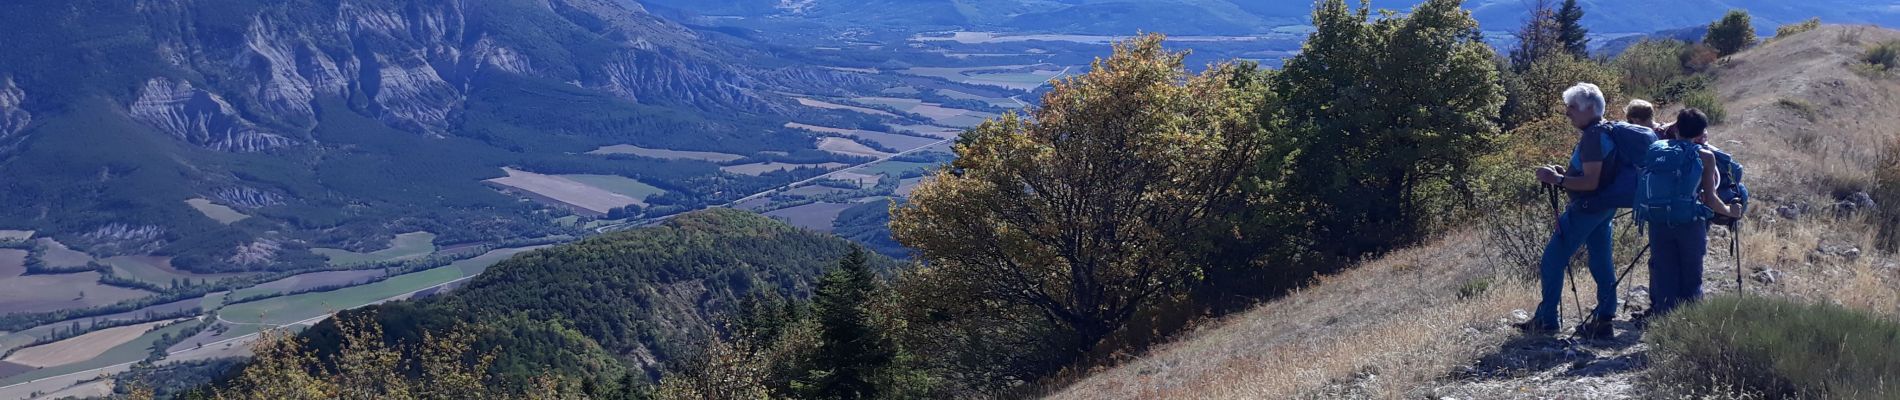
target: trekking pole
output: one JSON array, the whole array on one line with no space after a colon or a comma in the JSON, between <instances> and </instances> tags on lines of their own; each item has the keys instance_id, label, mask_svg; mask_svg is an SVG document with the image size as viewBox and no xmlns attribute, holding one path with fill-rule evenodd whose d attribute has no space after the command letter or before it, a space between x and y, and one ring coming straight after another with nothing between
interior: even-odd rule
<instances>
[{"instance_id":1,"label":"trekking pole","mask_svg":"<svg viewBox=\"0 0 1900 400\"><path fill-rule=\"evenodd\" d=\"M1740 249L1740 233L1741 221L1737 220L1731 224L1731 255L1735 259L1736 267L1736 273L1737 291L1738 295L1745 295L1745 290L1743 276L1743 270L1742 253Z\"/></svg>"},{"instance_id":2,"label":"trekking pole","mask_svg":"<svg viewBox=\"0 0 1900 400\"><path fill-rule=\"evenodd\" d=\"M1587 319L1582 309L1580 295L1577 287L1576 278L1570 261L1574 253L1565 256L1564 274L1567 278L1572 295L1573 303L1579 319ZM1562 214L1559 199L1561 188L1556 185L1545 185L1553 214L1553 235L1562 235L1561 217Z\"/></svg>"}]
</instances>

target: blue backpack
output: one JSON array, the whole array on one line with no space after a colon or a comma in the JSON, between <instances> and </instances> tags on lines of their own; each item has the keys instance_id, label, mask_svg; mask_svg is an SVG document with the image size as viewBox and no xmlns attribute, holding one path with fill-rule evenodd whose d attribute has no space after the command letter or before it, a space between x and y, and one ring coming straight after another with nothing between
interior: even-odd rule
<instances>
[{"instance_id":1,"label":"blue backpack","mask_svg":"<svg viewBox=\"0 0 1900 400\"><path fill-rule=\"evenodd\" d=\"M1715 156L1716 167L1719 172L1720 178L1717 188L1717 197L1725 203L1740 205L1745 209L1749 201L1749 193L1742 181L1745 172L1743 167L1735 162L1731 154L1710 147ZM1718 215L1711 219L1719 224L1727 225L1733 223L1733 218Z\"/></svg>"},{"instance_id":2,"label":"blue backpack","mask_svg":"<svg viewBox=\"0 0 1900 400\"><path fill-rule=\"evenodd\" d=\"M1621 122L1605 122L1589 129L1597 131L1610 153L1605 157L1598 188L1590 192L1571 192L1572 201L1582 211L1595 212L1635 208L1639 182L1650 145L1658 140L1657 134L1649 128Z\"/></svg>"},{"instance_id":3,"label":"blue backpack","mask_svg":"<svg viewBox=\"0 0 1900 400\"><path fill-rule=\"evenodd\" d=\"M1634 211L1637 222L1651 226L1672 226L1702 222L1714 214L1699 201L1698 197L1704 166L1699 155L1701 146L1690 141L1680 140L1656 141L1648 148L1646 166L1640 176Z\"/></svg>"}]
</instances>

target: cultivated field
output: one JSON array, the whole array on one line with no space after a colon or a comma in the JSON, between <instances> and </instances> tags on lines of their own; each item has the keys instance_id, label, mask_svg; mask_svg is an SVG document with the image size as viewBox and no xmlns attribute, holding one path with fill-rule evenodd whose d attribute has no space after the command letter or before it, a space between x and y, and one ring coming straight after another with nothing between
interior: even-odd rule
<instances>
[{"instance_id":1,"label":"cultivated field","mask_svg":"<svg viewBox=\"0 0 1900 400\"><path fill-rule=\"evenodd\" d=\"M149 350L163 335L179 333L191 324L185 323L176 323L143 334L130 341L111 347L95 357L69 364L39 369L18 375L0 379L0 386L12 385L34 380L68 374L137 361L149 355ZM48 390L62 389L72 383L64 383L53 389Z\"/></svg>"},{"instance_id":2,"label":"cultivated field","mask_svg":"<svg viewBox=\"0 0 1900 400\"><path fill-rule=\"evenodd\" d=\"M35 275L22 276L24 269L23 261L26 254L25 250L0 249L0 314L41 312L104 305L147 296L153 293L140 290L98 284L99 273L90 271L80 273Z\"/></svg>"},{"instance_id":3,"label":"cultivated field","mask_svg":"<svg viewBox=\"0 0 1900 400\"><path fill-rule=\"evenodd\" d=\"M25 230L0 230L0 240L25 240L31 238L35 233L35 231Z\"/></svg>"},{"instance_id":4,"label":"cultivated field","mask_svg":"<svg viewBox=\"0 0 1900 400\"><path fill-rule=\"evenodd\" d=\"M953 31L950 36L928 36L921 34L915 36L910 40L925 42L954 42L964 44L986 44L1033 41L1066 42L1090 44L1107 44L1132 38L1131 36L1089 35L1075 34L1014 34L990 32ZM1169 36L1166 40L1176 42L1232 42L1255 41L1274 38L1270 36L1208 36Z\"/></svg>"},{"instance_id":5,"label":"cultivated field","mask_svg":"<svg viewBox=\"0 0 1900 400\"><path fill-rule=\"evenodd\" d=\"M223 278L244 275L240 273L199 274L177 269L170 264L171 257L159 256L117 256L104 259L102 262L111 266L116 275L162 286L170 286L174 281L213 282Z\"/></svg>"},{"instance_id":6,"label":"cultivated field","mask_svg":"<svg viewBox=\"0 0 1900 400\"><path fill-rule=\"evenodd\" d=\"M206 216L224 224L231 224L242 220L249 217L241 213L230 207L213 203L210 200L201 198L186 199L187 204Z\"/></svg>"},{"instance_id":7,"label":"cultivated field","mask_svg":"<svg viewBox=\"0 0 1900 400\"><path fill-rule=\"evenodd\" d=\"M861 187L868 187L875 186L878 182L881 176L851 171L846 172L840 172L827 177L834 180L854 182Z\"/></svg>"},{"instance_id":8,"label":"cultivated field","mask_svg":"<svg viewBox=\"0 0 1900 400\"><path fill-rule=\"evenodd\" d=\"M821 150L843 155L854 156L859 156L879 158L891 155L889 154L869 147L850 139L834 137L825 137L820 140L817 147Z\"/></svg>"},{"instance_id":9,"label":"cultivated field","mask_svg":"<svg viewBox=\"0 0 1900 400\"><path fill-rule=\"evenodd\" d=\"M37 346L19 349L5 359L5 361L38 368L52 367L76 363L94 358L117 346L130 342L165 321L156 321L147 323L105 329L88 333L72 338Z\"/></svg>"},{"instance_id":10,"label":"cultivated field","mask_svg":"<svg viewBox=\"0 0 1900 400\"><path fill-rule=\"evenodd\" d=\"M820 202L766 212L764 215L784 220L789 224L798 227L818 231L829 231L833 229L834 222L841 212L856 205L851 203L830 203Z\"/></svg>"},{"instance_id":11,"label":"cultivated field","mask_svg":"<svg viewBox=\"0 0 1900 400\"><path fill-rule=\"evenodd\" d=\"M963 100L970 100L983 101L997 107L1008 108L1013 108L1025 106L1025 104L1009 98L988 97L952 89L937 89L937 93L946 97Z\"/></svg>"},{"instance_id":12,"label":"cultivated field","mask_svg":"<svg viewBox=\"0 0 1900 400\"><path fill-rule=\"evenodd\" d=\"M36 241L43 250L41 259L46 265L54 267L68 267L83 266L94 260L92 256L69 248L63 244L51 238L41 238Z\"/></svg>"},{"instance_id":13,"label":"cultivated field","mask_svg":"<svg viewBox=\"0 0 1900 400\"><path fill-rule=\"evenodd\" d=\"M810 107L825 109L854 111L855 112L879 116L892 117L898 117L896 115L885 111L861 107L838 104L814 99L800 97L795 99L802 105Z\"/></svg>"},{"instance_id":14,"label":"cultivated field","mask_svg":"<svg viewBox=\"0 0 1900 400\"><path fill-rule=\"evenodd\" d=\"M843 167L849 165L842 163L800 164L771 162L766 162L762 163L756 163L727 166L721 167L721 170L732 173L751 175L755 176L774 171L787 170L805 167L815 167L829 170Z\"/></svg>"},{"instance_id":15,"label":"cultivated field","mask_svg":"<svg viewBox=\"0 0 1900 400\"><path fill-rule=\"evenodd\" d=\"M57 331L69 330L76 324L83 329L91 329L95 323L134 320L144 318L149 314L165 314L200 306L201 299L188 299L175 302L156 305L126 312L92 317L80 318L50 323L15 332L0 334L0 353L33 343L41 338L51 336Z\"/></svg>"},{"instance_id":16,"label":"cultivated field","mask_svg":"<svg viewBox=\"0 0 1900 400\"><path fill-rule=\"evenodd\" d=\"M940 104L926 102L916 99L881 97L863 97L852 99L858 102L887 106L906 112L918 114L931 119L935 124L954 127L973 127L987 119L999 117L999 115L992 113L944 107Z\"/></svg>"},{"instance_id":17,"label":"cultivated field","mask_svg":"<svg viewBox=\"0 0 1900 400\"><path fill-rule=\"evenodd\" d=\"M628 196L558 176L538 174L504 167L507 177L491 179L486 181L530 194L537 200L571 207L577 212L599 216L604 215L612 209L641 203L641 201Z\"/></svg>"},{"instance_id":18,"label":"cultivated field","mask_svg":"<svg viewBox=\"0 0 1900 400\"><path fill-rule=\"evenodd\" d=\"M907 150L932 144L942 140L937 139L855 129L846 129L787 122L784 127L816 132L837 134L849 136L861 140L868 140L877 143L882 146L902 150Z\"/></svg>"},{"instance_id":19,"label":"cultivated field","mask_svg":"<svg viewBox=\"0 0 1900 400\"><path fill-rule=\"evenodd\" d=\"M412 259L426 256L436 251L433 241L437 237L434 233L423 231L398 234L392 239L388 248L368 253L359 253L340 249L324 248L312 248L312 252L327 257L330 265L347 265Z\"/></svg>"},{"instance_id":20,"label":"cultivated field","mask_svg":"<svg viewBox=\"0 0 1900 400\"><path fill-rule=\"evenodd\" d=\"M382 276L385 271L381 269L329 271L300 274L256 285L231 292L230 299L242 299L266 294L307 290L320 287L358 284Z\"/></svg>"},{"instance_id":21,"label":"cultivated field","mask_svg":"<svg viewBox=\"0 0 1900 400\"><path fill-rule=\"evenodd\" d=\"M627 177L612 175L573 174L569 175L558 175L560 177L629 197L635 200L635 204L644 207L648 204L643 201L648 197L665 193L665 190Z\"/></svg>"},{"instance_id":22,"label":"cultivated field","mask_svg":"<svg viewBox=\"0 0 1900 400\"><path fill-rule=\"evenodd\" d=\"M1050 65L1007 65L1002 66L968 67L918 67L906 69L899 72L908 74L941 78L956 82L974 85L986 85L1018 90L1033 90L1066 73L1069 69Z\"/></svg>"},{"instance_id":23,"label":"cultivated field","mask_svg":"<svg viewBox=\"0 0 1900 400\"><path fill-rule=\"evenodd\" d=\"M904 172L919 171L928 171L936 167L936 164L901 161L884 161L859 168L851 171L865 174L878 175L888 175L894 177L900 177Z\"/></svg>"},{"instance_id":24,"label":"cultivated field","mask_svg":"<svg viewBox=\"0 0 1900 400\"><path fill-rule=\"evenodd\" d=\"M902 197L908 197L925 178L921 177L916 178L903 179L893 193L894 195Z\"/></svg>"},{"instance_id":25,"label":"cultivated field","mask_svg":"<svg viewBox=\"0 0 1900 400\"><path fill-rule=\"evenodd\" d=\"M303 320L333 312L376 303L394 297L478 274L490 266L512 255L540 247L526 247L493 250L480 256L437 268L391 277L379 282L331 291L301 294L228 305L219 314L220 320L246 324L258 324L281 325Z\"/></svg>"},{"instance_id":26,"label":"cultivated field","mask_svg":"<svg viewBox=\"0 0 1900 400\"><path fill-rule=\"evenodd\" d=\"M675 159L698 160L713 162L723 162L741 159L746 156L726 153L695 151L686 151L648 148L625 144L600 147L587 153L599 155L610 154L627 154L653 158L668 159Z\"/></svg>"},{"instance_id":27,"label":"cultivated field","mask_svg":"<svg viewBox=\"0 0 1900 400\"><path fill-rule=\"evenodd\" d=\"M946 139L955 137L961 134L964 130L957 128L952 128L929 125L904 125L888 124L886 125L896 130L904 131Z\"/></svg>"},{"instance_id":28,"label":"cultivated field","mask_svg":"<svg viewBox=\"0 0 1900 400\"><path fill-rule=\"evenodd\" d=\"M787 195L805 197L809 197L845 191L845 189L836 188L827 186L817 185L807 185L783 191L780 193Z\"/></svg>"}]
</instances>

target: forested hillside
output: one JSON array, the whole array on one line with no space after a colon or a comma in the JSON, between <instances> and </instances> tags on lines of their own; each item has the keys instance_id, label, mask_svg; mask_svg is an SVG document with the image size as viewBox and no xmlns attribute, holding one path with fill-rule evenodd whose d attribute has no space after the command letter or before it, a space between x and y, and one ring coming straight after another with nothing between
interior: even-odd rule
<instances>
[{"instance_id":1,"label":"forested hillside","mask_svg":"<svg viewBox=\"0 0 1900 400\"><path fill-rule=\"evenodd\" d=\"M955 140L956 157L889 210L890 232L917 260L901 267L843 240L731 210L708 211L516 257L448 295L345 312L300 337L263 340L256 363L208 390L226 394L301 393L400 396L473 378L499 389L484 396L569 398L1020 398L1050 394L1075 398L1348 398L1626 396L1891 397L1895 338L1892 253L1900 224L1892 194L1900 173L1888 117L1870 116L1890 102L1900 45L1887 30L1872 34L1809 22L1784 25L1765 46L1749 13L1737 10L1713 22L1699 41L1645 40L1613 59L1590 58L1583 14L1534 9L1511 49L1496 50L1460 0L1431 0L1397 13L1328 0L1316 3L1303 49L1276 71L1242 59L1194 69L1159 33L1117 42L1111 55L1052 85L1035 108L987 120ZM1507 325L1535 303L1528 270L1549 234L1547 199L1528 171L1567 158L1578 136L1560 93L1579 82L1598 83L1611 106L1605 119L1622 119L1621 103L1648 98L1664 110L1703 109L1722 129L1751 129L1722 144L1759 158L1765 206L1746 221L1761 230L1719 233L1747 242L1756 263L1727 270L1768 296L1756 304L1721 298L1644 326L1617 324L1613 340L1521 334ZM1741 307L1800 317L1726 330ZM1777 136L1763 129L1826 127L1824 116L1846 117L1857 130ZM382 360L389 377L364 385L348 380L364 359ZM836 223L854 227L882 216L859 205ZM1852 82L1884 89L1870 94L1842 89ZM1862 93L1819 103L1814 93ZM1817 71L1844 77L1813 80L1796 71Z\"/></svg>"}]
</instances>

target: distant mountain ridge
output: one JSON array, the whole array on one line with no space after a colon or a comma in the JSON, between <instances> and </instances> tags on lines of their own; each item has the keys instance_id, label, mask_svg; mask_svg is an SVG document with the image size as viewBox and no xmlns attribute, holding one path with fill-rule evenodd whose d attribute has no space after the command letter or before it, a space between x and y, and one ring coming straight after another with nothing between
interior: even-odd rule
<instances>
[{"instance_id":1,"label":"distant mountain ridge","mask_svg":"<svg viewBox=\"0 0 1900 400\"><path fill-rule=\"evenodd\" d=\"M809 135L781 127L793 117L825 113L798 106L781 92L819 92L860 87L874 78L788 62L743 47L729 46L653 14L637 3L608 0L209 0L75 1L31 0L0 4L0 58L12 61L0 65L0 174L16 178L0 184L0 226L38 230L78 247L176 255L181 269L232 270L314 259L303 249L318 245L369 250L402 231L441 231L444 244L547 235L554 230L531 206L481 185L505 166L533 166L545 171L629 176L676 193L670 204L687 209L758 191L788 178L727 175L709 162L583 155L599 145L632 144L660 148L823 158ZM196 214L183 200L241 192L262 203L222 201L247 215L265 216L226 226ZM265 257L235 257L241 248L282 248Z\"/></svg>"}]
</instances>

